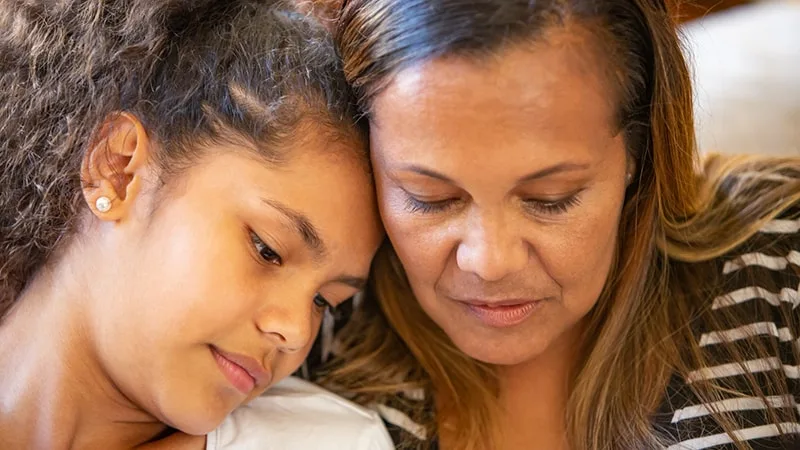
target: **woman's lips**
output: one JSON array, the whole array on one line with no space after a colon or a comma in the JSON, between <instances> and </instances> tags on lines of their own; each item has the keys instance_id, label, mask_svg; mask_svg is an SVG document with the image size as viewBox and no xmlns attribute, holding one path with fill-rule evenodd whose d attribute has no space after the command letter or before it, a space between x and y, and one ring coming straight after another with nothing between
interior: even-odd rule
<instances>
[{"instance_id":1,"label":"woman's lips","mask_svg":"<svg viewBox=\"0 0 800 450\"><path fill-rule=\"evenodd\" d=\"M500 328L512 327L521 323L529 317L537 310L543 302L542 300L507 300L509 301L492 302L470 301L460 301L467 311L489 327Z\"/></svg>"}]
</instances>

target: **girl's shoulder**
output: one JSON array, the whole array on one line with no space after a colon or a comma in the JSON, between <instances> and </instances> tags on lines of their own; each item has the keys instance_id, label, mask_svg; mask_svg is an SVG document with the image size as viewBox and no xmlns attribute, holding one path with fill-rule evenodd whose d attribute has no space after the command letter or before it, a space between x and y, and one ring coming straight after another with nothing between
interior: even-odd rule
<instances>
[{"instance_id":1,"label":"girl's shoulder","mask_svg":"<svg viewBox=\"0 0 800 450\"><path fill-rule=\"evenodd\" d=\"M318 448L348 450L386 450L395 448L382 421L377 413L357 405L314 384L291 376L282 381L261 396L233 411L220 426L207 436L206 450L258 450L266 449L285 450Z\"/></svg>"}]
</instances>

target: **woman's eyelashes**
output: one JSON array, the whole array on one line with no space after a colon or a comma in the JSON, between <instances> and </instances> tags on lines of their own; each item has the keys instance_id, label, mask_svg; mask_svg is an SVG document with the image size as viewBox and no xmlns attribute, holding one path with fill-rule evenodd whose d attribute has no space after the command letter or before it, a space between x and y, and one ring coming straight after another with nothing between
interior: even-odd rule
<instances>
[{"instance_id":1,"label":"woman's eyelashes","mask_svg":"<svg viewBox=\"0 0 800 450\"><path fill-rule=\"evenodd\" d=\"M547 200L527 199L523 201L526 208L535 213L541 215L558 215L566 213L572 208L580 204L580 191L558 200Z\"/></svg>"},{"instance_id":2,"label":"woman's eyelashes","mask_svg":"<svg viewBox=\"0 0 800 450\"><path fill-rule=\"evenodd\" d=\"M566 197L556 200L524 199L523 203L526 209L540 215L558 215L566 213L572 208L580 204L580 196L581 190ZM453 198L440 200L430 201L420 199L406 192L405 195L405 206L408 211L413 213L430 214L443 212L463 201L459 198Z\"/></svg>"},{"instance_id":3,"label":"woman's eyelashes","mask_svg":"<svg viewBox=\"0 0 800 450\"><path fill-rule=\"evenodd\" d=\"M418 199L410 194L406 193L406 198L405 205L407 210L413 213L422 213L424 214L440 212L452 207L460 199L448 199L432 201L426 201Z\"/></svg>"},{"instance_id":4,"label":"woman's eyelashes","mask_svg":"<svg viewBox=\"0 0 800 450\"><path fill-rule=\"evenodd\" d=\"M282 265L282 260L281 256L264 242L256 233L251 231L250 234L251 240L258 254L265 262L278 266Z\"/></svg>"}]
</instances>

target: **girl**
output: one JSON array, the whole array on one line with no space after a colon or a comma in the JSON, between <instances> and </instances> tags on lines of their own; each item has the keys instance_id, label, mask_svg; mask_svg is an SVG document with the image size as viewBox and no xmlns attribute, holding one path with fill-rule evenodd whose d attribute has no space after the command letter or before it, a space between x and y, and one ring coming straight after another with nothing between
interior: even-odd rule
<instances>
[{"instance_id":1,"label":"girl","mask_svg":"<svg viewBox=\"0 0 800 450\"><path fill-rule=\"evenodd\" d=\"M360 290L381 236L363 136L352 123L348 91L329 38L320 28L278 3L249 1L71 1L12 1L0 3L0 313L0 438L3 448L48 449L71 448L309 448L309 442L329 448L386 448L389 439L375 415L296 380L282 385L273 397L258 397L296 369L305 358L324 312ZM230 412L252 401L222 424Z\"/></svg>"}]
</instances>

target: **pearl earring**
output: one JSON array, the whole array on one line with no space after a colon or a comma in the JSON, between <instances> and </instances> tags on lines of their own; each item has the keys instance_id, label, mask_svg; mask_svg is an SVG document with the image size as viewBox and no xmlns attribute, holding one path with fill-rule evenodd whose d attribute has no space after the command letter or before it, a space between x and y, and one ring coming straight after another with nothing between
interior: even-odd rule
<instances>
[{"instance_id":1,"label":"pearl earring","mask_svg":"<svg viewBox=\"0 0 800 450\"><path fill-rule=\"evenodd\" d=\"M627 173L626 178L626 183L627 185L631 184L633 176L632 173Z\"/></svg>"},{"instance_id":2,"label":"pearl earring","mask_svg":"<svg viewBox=\"0 0 800 450\"><path fill-rule=\"evenodd\" d=\"M107 212L111 209L112 205L111 201L107 196L98 197L95 203L96 208L99 212L103 213Z\"/></svg>"}]
</instances>

